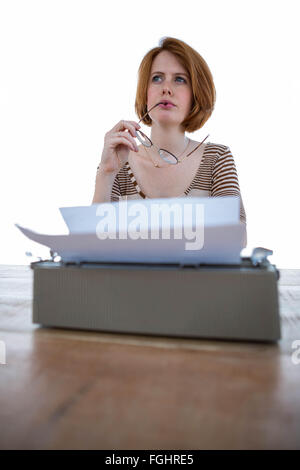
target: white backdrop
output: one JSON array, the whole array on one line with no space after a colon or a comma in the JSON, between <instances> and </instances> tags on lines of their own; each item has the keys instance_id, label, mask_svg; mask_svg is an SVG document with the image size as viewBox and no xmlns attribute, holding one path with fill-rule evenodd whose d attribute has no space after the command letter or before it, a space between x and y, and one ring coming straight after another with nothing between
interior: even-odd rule
<instances>
[{"instance_id":1,"label":"white backdrop","mask_svg":"<svg viewBox=\"0 0 300 470\"><path fill-rule=\"evenodd\" d=\"M299 179L298 110L300 102L299 84L300 80L299 53L298 0L208 0L171 0L144 2L139 0L104 2L100 0L0 0L0 79L1 231L0 264L27 264L31 261L24 254L29 250L40 256L48 256L49 250L25 238L13 224L19 223L34 229L51 233L68 233L57 209L62 206L90 205L93 197L96 168L101 156L104 134L121 119L138 120L134 110L138 66L146 52L157 45L162 36L173 36L186 42L202 55L211 69L215 82L217 97L214 113L202 129L188 136L199 140L210 134L209 141L229 145L235 158L248 224L248 245L245 254L258 245L274 250L271 260L280 268L300 268L298 192Z\"/></svg>"}]
</instances>

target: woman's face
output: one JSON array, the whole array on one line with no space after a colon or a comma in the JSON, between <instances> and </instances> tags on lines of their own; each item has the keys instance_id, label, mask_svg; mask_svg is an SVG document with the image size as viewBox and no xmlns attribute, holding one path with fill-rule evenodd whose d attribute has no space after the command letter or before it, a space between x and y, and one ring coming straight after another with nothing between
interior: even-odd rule
<instances>
[{"instance_id":1,"label":"woman's face","mask_svg":"<svg viewBox=\"0 0 300 470\"><path fill-rule=\"evenodd\" d=\"M160 106L155 107L149 114L153 122L157 122L161 125L179 125L185 118L190 111L192 104L192 89L190 80L188 73L173 54L167 51L161 51L155 58L152 64L148 87L147 100L147 109L149 109L161 100L170 100L175 106L168 109L163 108Z\"/></svg>"}]
</instances>

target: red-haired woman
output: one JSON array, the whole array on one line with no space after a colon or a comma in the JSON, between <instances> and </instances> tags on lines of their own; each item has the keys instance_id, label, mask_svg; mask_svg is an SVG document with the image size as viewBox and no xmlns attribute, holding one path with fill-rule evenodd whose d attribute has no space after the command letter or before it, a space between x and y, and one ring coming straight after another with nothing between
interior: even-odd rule
<instances>
[{"instance_id":1,"label":"red-haired woman","mask_svg":"<svg viewBox=\"0 0 300 470\"><path fill-rule=\"evenodd\" d=\"M184 42L175 38L167 37L161 41L159 46L152 49L147 53L140 64L135 105L135 110L141 122L150 127L151 135L141 132L139 122L123 120L119 122L105 135L104 146L100 163L97 170L94 196L92 203L118 201L126 199L182 197L187 196L198 197L238 196L240 200L240 220L245 226L244 248L247 242L246 227L246 216L240 191L235 163L229 147L225 145L202 141L198 142L187 137L184 132L191 133L201 128L213 113L216 94L212 75L207 64L200 54ZM140 141L138 146L135 139Z\"/></svg>"}]
</instances>

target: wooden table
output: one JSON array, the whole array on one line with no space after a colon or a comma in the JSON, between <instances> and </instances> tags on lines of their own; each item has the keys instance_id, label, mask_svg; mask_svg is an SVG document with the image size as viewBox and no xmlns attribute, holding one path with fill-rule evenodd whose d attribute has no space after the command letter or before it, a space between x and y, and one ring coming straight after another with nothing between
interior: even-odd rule
<instances>
[{"instance_id":1,"label":"wooden table","mask_svg":"<svg viewBox=\"0 0 300 470\"><path fill-rule=\"evenodd\" d=\"M33 273L29 266L1 265L0 270L0 340L4 341L6 349L6 364L0 364L0 449L204 449L300 449L300 365L292 362L293 341L300 338L300 270L281 270L279 285L283 338L276 344L248 343L124 335L45 328L31 323L32 282Z\"/></svg>"}]
</instances>

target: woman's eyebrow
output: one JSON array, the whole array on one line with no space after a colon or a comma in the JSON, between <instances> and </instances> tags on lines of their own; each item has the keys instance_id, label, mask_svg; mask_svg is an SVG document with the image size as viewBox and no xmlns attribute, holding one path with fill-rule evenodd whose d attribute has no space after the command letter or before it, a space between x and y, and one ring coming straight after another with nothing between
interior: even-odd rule
<instances>
[{"instance_id":1,"label":"woman's eyebrow","mask_svg":"<svg viewBox=\"0 0 300 470\"><path fill-rule=\"evenodd\" d=\"M187 74L183 72L180 72L172 74L175 75L184 75L188 77L188 74ZM165 75L165 73L163 72L158 71L154 72L150 75L157 74L161 74Z\"/></svg>"}]
</instances>

